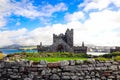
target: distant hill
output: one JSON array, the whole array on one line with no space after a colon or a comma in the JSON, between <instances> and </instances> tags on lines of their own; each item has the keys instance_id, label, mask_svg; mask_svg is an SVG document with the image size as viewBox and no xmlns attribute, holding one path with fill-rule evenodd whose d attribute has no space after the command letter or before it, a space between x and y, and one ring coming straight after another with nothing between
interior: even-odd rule
<instances>
[{"instance_id":1,"label":"distant hill","mask_svg":"<svg viewBox=\"0 0 120 80\"><path fill-rule=\"evenodd\" d=\"M12 44L14 45L10 45L6 46L0 48L3 49L36 49L38 47L35 45L28 46L24 46L17 44Z\"/></svg>"},{"instance_id":2,"label":"distant hill","mask_svg":"<svg viewBox=\"0 0 120 80\"><path fill-rule=\"evenodd\" d=\"M13 44L11 45L10 45L2 47L0 48L7 49L18 49L23 46L17 44Z\"/></svg>"}]
</instances>

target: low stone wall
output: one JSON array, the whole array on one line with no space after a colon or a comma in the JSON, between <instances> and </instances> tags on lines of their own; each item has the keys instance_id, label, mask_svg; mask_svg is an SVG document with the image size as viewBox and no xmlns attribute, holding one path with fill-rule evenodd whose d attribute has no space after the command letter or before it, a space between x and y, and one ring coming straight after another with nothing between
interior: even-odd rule
<instances>
[{"instance_id":1,"label":"low stone wall","mask_svg":"<svg viewBox=\"0 0 120 80\"><path fill-rule=\"evenodd\" d=\"M67 61L62 61L58 63L48 63L45 61L36 62L24 61L16 62L18 61L13 62L9 62L1 61L0 64L0 80L120 80L120 61L93 61L95 60L89 61L82 61L78 60L76 61L71 60Z\"/></svg>"}]
</instances>

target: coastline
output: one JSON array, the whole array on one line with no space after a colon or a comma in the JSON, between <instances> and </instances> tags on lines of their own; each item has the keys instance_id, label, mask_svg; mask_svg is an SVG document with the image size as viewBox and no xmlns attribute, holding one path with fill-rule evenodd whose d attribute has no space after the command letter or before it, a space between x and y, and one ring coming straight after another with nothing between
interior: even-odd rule
<instances>
[{"instance_id":1,"label":"coastline","mask_svg":"<svg viewBox=\"0 0 120 80\"><path fill-rule=\"evenodd\" d=\"M12 54L16 53L23 52L23 50L15 49L0 49L1 52L2 50L2 53L6 56L8 54ZM104 53L106 52L87 52L87 54L99 56L99 55L108 54L109 52ZM37 50L25 50L25 52L37 52Z\"/></svg>"}]
</instances>

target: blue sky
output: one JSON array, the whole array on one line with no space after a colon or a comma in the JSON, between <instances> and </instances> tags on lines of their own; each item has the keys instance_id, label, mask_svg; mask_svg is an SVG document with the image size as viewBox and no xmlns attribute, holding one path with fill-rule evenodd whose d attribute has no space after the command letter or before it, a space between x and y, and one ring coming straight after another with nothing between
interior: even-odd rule
<instances>
[{"instance_id":1,"label":"blue sky","mask_svg":"<svg viewBox=\"0 0 120 80\"><path fill-rule=\"evenodd\" d=\"M42 41L44 45L48 45L52 44L52 34L55 33L55 34L64 33L67 28L73 28L74 30L74 45L80 45L83 40L86 44L92 44L100 46L120 46L120 0L0 0L0 43L1 41L0 46L11 45L11 44L30 45L36 45L40 43Z\"/></svg>"}]
</instances>

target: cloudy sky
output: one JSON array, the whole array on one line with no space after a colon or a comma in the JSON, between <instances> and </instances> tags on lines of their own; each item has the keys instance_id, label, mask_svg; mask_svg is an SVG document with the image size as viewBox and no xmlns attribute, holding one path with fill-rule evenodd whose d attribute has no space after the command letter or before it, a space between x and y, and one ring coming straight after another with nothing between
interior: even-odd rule
<instances>
[{"instance_id":1,"label":"cloudy sky","mask_svg":"<svg viewBox=\"0 0 120 80\"><path fill-rule=\"evenodd\" d=\"M120 0L0 0L0 46L11 45L11 44L30 45L36 45L40 43L42 41L44 45L48 45L52 44L52 34L54 33L58 34L61 33L65 33L66 29L69 28L73 28L74 30L74 45L80 45L83 40L86 44L92 44L100 46L120 46Z\"/></svg>"}]
</instances>

